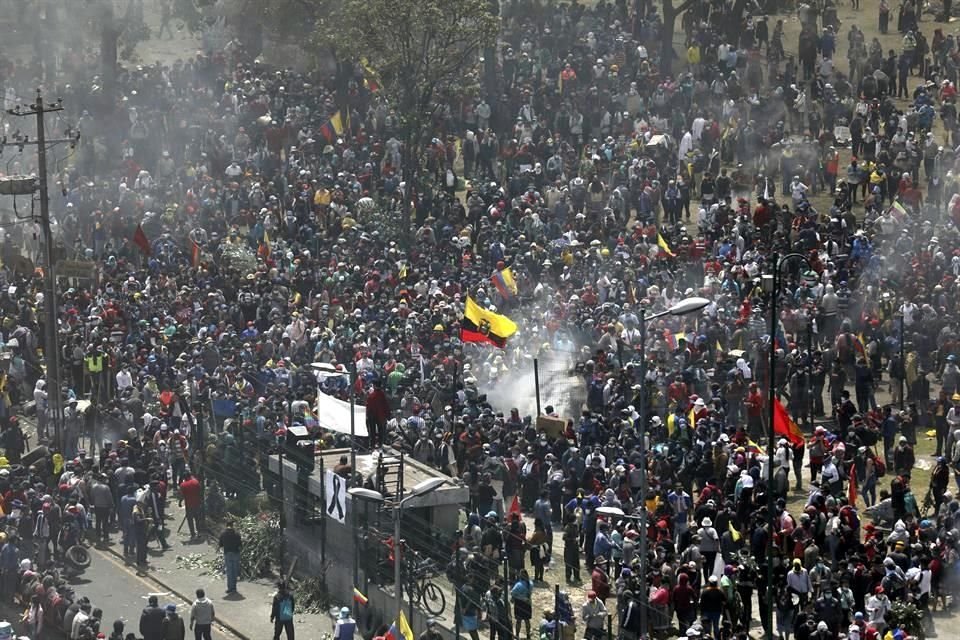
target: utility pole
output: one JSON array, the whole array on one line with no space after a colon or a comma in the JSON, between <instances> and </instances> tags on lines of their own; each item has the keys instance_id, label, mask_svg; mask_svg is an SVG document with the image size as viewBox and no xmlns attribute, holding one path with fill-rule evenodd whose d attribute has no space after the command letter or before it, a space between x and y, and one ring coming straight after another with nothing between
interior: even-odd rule
<instances>
[{"instance_id":1,"label":"utility pole","mask_svg":"<svg viewBox=\"0 0 960 640\"><path fill-rule=\"evenodd\" d=\"M45 246L44 291L44 355L48 388L52 383L54 387L53 392L48 394L54 429L56 447L63 452L63 398L59 366L58 319L56 299L56 283L54 257L54 242L50 221L48 183L46 157L45 114L63 111L62 102L59 98L55 105L45 105L39 88L35 103L25 108L18 106L8 112L15 116L36 115L39 190L40 202L40 220Z\"/></svg>"}]
</instances>

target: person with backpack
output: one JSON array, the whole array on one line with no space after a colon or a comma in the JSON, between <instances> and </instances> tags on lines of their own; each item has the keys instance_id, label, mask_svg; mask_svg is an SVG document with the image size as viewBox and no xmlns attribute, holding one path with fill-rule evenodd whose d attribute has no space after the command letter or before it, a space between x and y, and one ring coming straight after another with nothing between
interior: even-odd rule
<instances>
[{"instance_id":1,"label":"person with backpack","mask_svg":"<svg viewBox=\"0 0 960 640\"><path fill-rule=\"evenodd\" d=\"M270 620L274 625L274 633L273 640L279 640L281 631L285 631L287 640L294 640L294 627L293 620L295 609L295 603L293 595L287 588L286 583L281 581L276 584L278 590L273 599L271 611ZM341 615L344 613L342 608ZM352 637L352 632L349 637Z\"/></svg>"},{"instance_id":2,"label":"person with backpack","mask_svg":"<svg viewBox=\"0 0 960 640\"><path fill-rule=\"evenodd\" d=\"M809 442L809 462L811 482L816 481L823 466L824 457L829 448L825 439L826 433L826 429L819 425L815 430L814 436Z\"/></svg>"}]
</instances>

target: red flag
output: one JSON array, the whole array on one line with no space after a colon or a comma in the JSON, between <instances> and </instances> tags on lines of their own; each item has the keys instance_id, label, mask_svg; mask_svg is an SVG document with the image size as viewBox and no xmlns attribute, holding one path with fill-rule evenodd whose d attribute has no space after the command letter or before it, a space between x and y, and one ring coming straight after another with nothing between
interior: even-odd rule
<instances>
[{"instance_id":1,"label":"red flag","mask_svg":"<svg viewBox=\"0 0 960 640\"><path fill-rule=\"evenodd\" d=\"M805 439L802 432L798 426L789 416L787 412L778 399L774 399L774 415L773 424L775 433L784 437L794 446L799 446L805 442Z\"/></svg>"},{"instance_id":2,"label":"red flag","mask_svg":"<svg viewBox=\"0 0 960 640\"><path fill-rule=\"evenodd\" d=\"M150 246L150 240L147 239L147 234L143 233L143 228L138 223L137 230L133 232L133 244L137 245L146 257L147 256L154 252L153 251Z\"/></svg>"},{"instance_id":3,"label":"red flag","mask_svg":"<svg viewBox=\"0 0 960 640\"><path fill-rule=\"evenodd\" d=\"M522 516L522 511L519 500L518 496L514 496L513 500L507 514L508 520L515 513L518 517Z\"/></svg>"},{"instance_id":4,"label":"red flag","mask_svg":"<svg viewBox=\"0 0 960 640\"><path fill-rule=\"evenodd\" d=\"M195 241L191 241L191 263L193 267L198 267L200 264L201 252L200 247Z\"/></svg>"},{"instance_id":5,"label":"red flag","mask_svg":"<svg viewBox=\"0 0 960 640\"><path fill-rule=\"evenodd\" d=\"M856 505L858 495L856 473L855 469L852 464L849 471L850 480L849 478L848 497L848 504L855 507Z\"/></svg>"}]
</instances>

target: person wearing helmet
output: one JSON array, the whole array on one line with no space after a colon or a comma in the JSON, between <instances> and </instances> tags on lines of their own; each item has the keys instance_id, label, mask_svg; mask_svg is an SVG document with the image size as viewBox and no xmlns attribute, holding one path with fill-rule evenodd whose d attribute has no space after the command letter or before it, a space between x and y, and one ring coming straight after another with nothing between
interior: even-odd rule
<instances>
[{"instance_id":1,"label":"person wearing helmet","mask_svg":"<svg viewBox=\"0 0 960 640\"><path fill-rule=\"evenodd\" d=\"M342 607L337 618L333 635L333 640L352 640L356 627L356 622L352 619L350 607Z\"/></svg>"}]
</instances>

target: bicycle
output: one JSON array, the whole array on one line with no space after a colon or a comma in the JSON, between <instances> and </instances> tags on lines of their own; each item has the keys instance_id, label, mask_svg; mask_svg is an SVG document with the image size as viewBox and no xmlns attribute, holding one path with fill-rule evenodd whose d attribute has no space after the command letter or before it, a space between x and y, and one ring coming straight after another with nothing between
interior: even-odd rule
<instances>
[{"instance_id":1,"label":"bicycle","mask_svg":"<svg viewBox=\"0 0 960 640\"><path fill-rule=\"evenodd\" d=\"M406 576L404 588L411 603L422 606L428 613L434 616L441 616L445 609L446 603L445 595L438 585L431 578L440 573L433 561L429 559L421 559L419 554L413 553L413 559L406 562Z\"/></svg>"}]
</instances>

